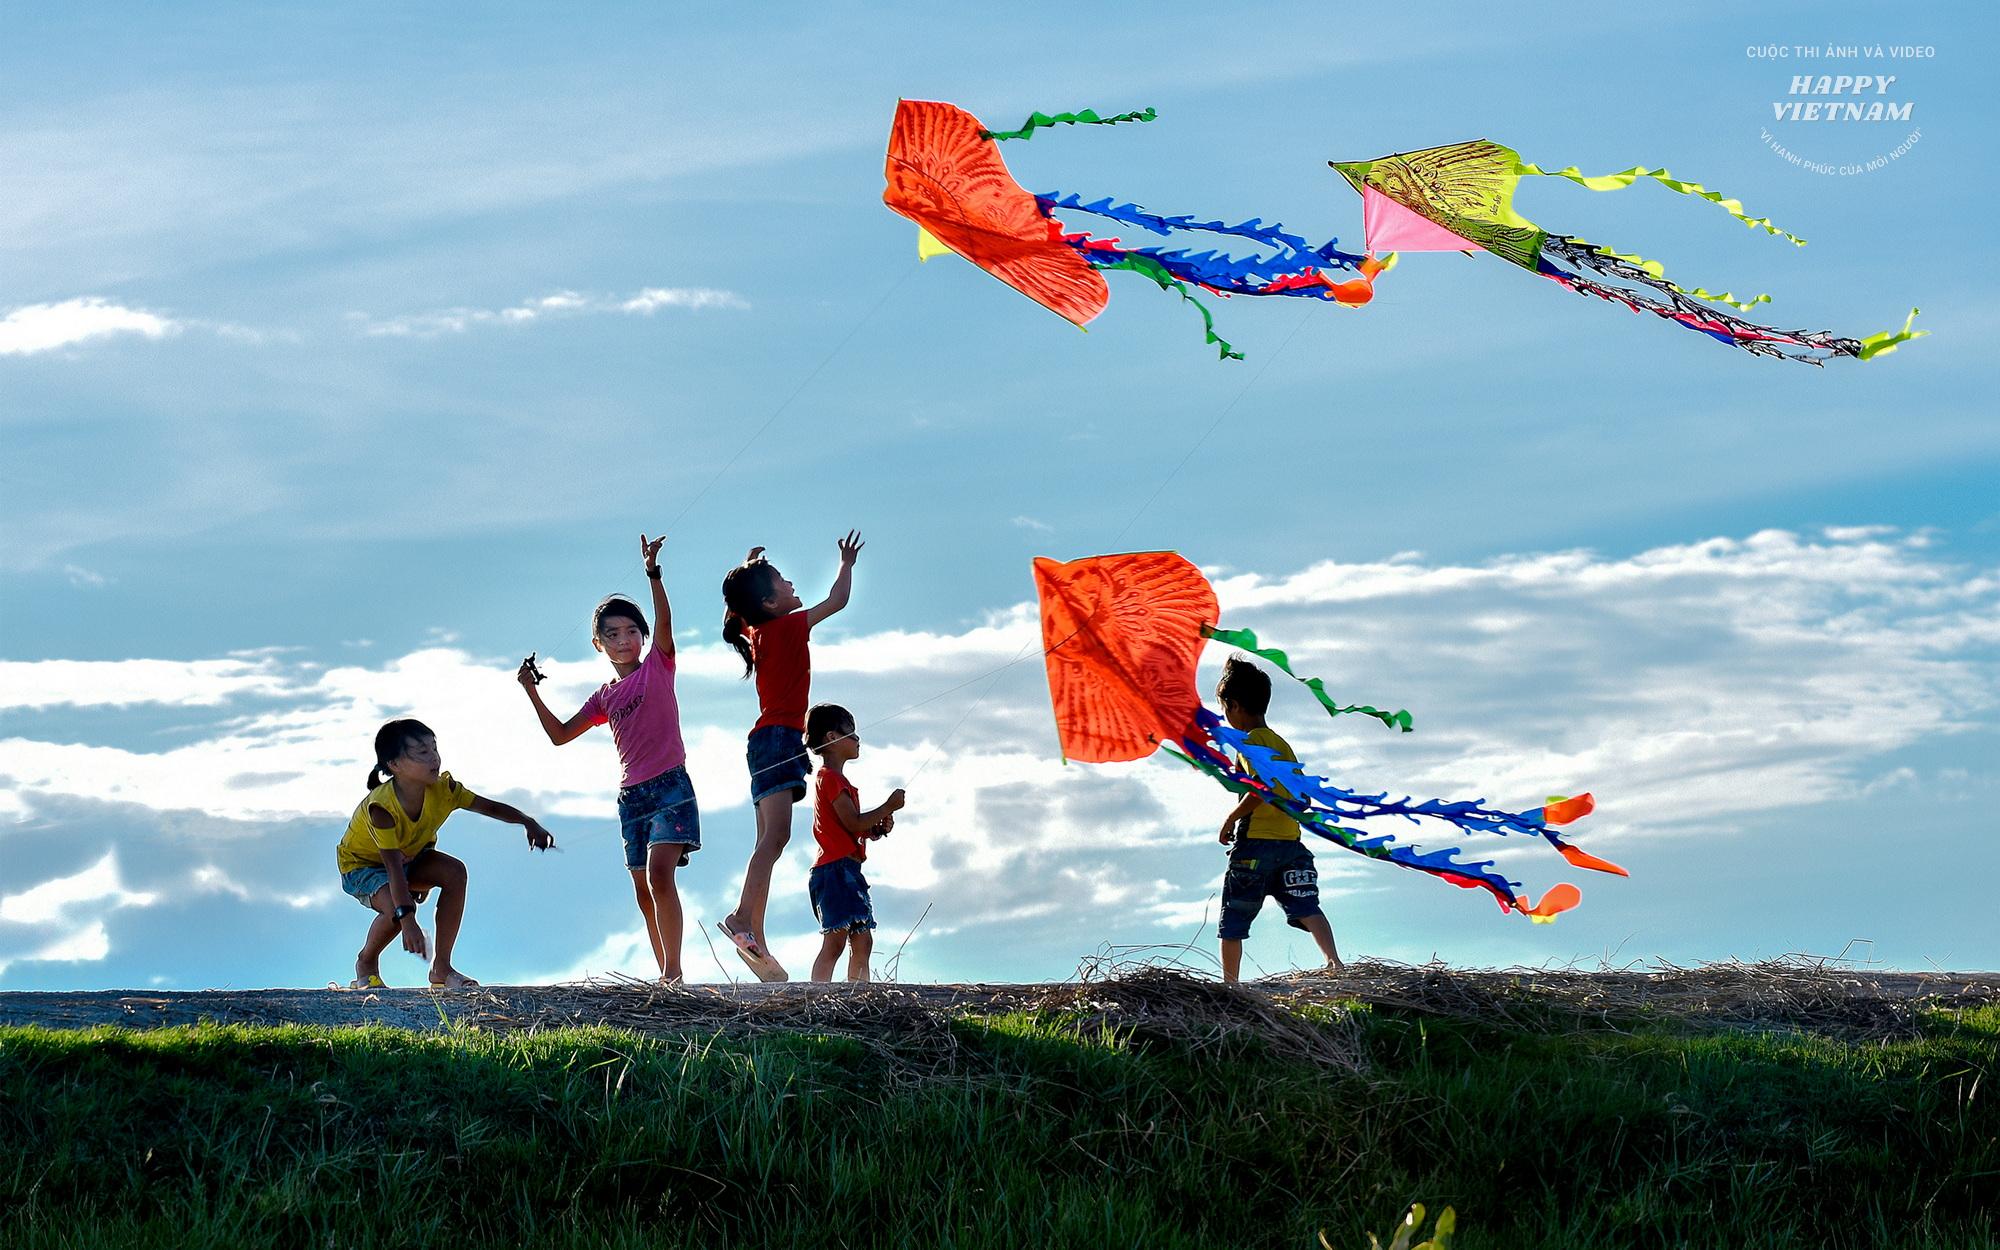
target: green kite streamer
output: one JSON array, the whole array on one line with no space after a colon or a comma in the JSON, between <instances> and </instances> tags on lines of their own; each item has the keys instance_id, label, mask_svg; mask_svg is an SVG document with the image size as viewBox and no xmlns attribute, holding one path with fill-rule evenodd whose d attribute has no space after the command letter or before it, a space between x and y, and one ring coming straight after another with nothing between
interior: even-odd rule
<instances>
[{"instance_id":1,"label":"green kite streamer","mask_svg":"<svg viewBox=\"0 0 2000 1250\"><path fill-rule=\"evenodd\" d=\"M1913 322L1920 310L1912 308L1901 331L1886 331L1863 338L1858 358L1865 361L1875 356L1893 352L1904 342L1929 335L1930 331L1912 331Z\"/></svg>"},{"instance_id":2,"label":"green kite streamer","mask_svg":"<svg viewBox=\"0 0 2000 1250\"><path fill-rule=\"evenodd\" d=\"M1414 731L1411 715L1407 710L1388 712L1366 705L1341 705L1328 694L1320 677L1302 678L1291 669L1288 655L1282 649L1262 647L1254 632L1248 629L1231 630L1209 627L1204 632L1207 637L1266 659L1309 689L1330 715L1356 713L1376 719L1388 727L1406 732Z\"/></svg>"},{"instance_id":3,"label":"green kite streamer","mask_svg":"<svg viewBox=\"0 0 2000 1250\"><path fill-rule=\"evenodd\" d=\"M1159 262L1148 256L1136 254L1121 254L1117 261L1092 260L1098 269L1135 271L1153 280L1163 289L1176 290L1185 301L1193 305L1204 319L1206 343L1219 346L1220 360L1241 360L1245 357L1235 350L1232 345L1215 333L1213 316L1205 305L1193 296L1187 285L1174 276Z\"/></svg>"},{"instance_id":4,"label":"green kite streamer","mask_svg":"<svg viewBox=\"0 0 2000 1250\"><path fill-rule=\"evenodd\" d=\"M1156 109L1149 107L1144 109L1104 118L1091 109L1053 114L1033 112L1020 129L1006 132L984 131L982 136L992 140L1029 139L1035 130L1060 125L1112 125L1129 122L1150 122L1157 119Z\"/></svg>"},{"instance_id":5,"label":"green kite streamer","mask_svg":"<svg viewBox=\"0 0 2000 1250\"><path fill-rule=\"evenodd\" d=\"M1673 178L1667 169L1650 169L1640 165L1614 174L1593 176L1585 175L1575 166L1556 171L1547 171L1532 163L1517 162L1513 172L1526 176L1544 176L1564 178L1592 191L1612 191L1628 187L1640 178L1648 178L1671 190L1715 203L1751 229L1761 228L1770 234L1788 239L1798 246L1805 246L1807 241L1778 227L1767 218L1752 218L1744 210L1740 200L1729 199L1696 183Z\"/></svg>"}]
</instances>

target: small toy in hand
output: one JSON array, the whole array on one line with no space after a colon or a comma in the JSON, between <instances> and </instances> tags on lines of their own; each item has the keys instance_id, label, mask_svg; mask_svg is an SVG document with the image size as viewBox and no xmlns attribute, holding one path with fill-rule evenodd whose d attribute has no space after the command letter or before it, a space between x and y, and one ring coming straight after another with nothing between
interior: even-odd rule
<instances>
[{"instance_id":1,"label":"small toy in hand","mask_svg":"<svg viewBox=\"0 0 2000 1250\"><path fill-rule=\"evenodd\" d=\"M545 674L539 667L537 663L537 652L531 652L530 656L523 661L522 672L533 684L538 685L547 679Z\"/></svg>"}]
</instances>

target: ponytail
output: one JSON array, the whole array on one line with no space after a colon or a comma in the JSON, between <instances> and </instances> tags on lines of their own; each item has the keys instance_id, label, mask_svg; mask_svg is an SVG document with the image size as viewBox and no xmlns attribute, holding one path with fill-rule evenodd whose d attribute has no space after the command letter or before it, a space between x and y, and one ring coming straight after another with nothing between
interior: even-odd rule
<instances>
[{"instance_id":1,"label":"ponytail","mask_svg":"<svg viewBox=\"0 0 2000 1250\"><path fill-rule=\"evenodd\" d=\"M744 677L748 678L755 669L755 654L746 632L775 618L763 606L774 592L778 574L760 554L763 548L754 548L750 558L726 574L721 587L726 607L721 636L740 654L745 666Z\"/></svg>"},{"instance_id":2,"label":"ponytail","mask_svg":"<svg viewBox=\"0 0 2000 1250\"><path fill-rule=\"evenodd\" d=\"M745 634L745 622L739 613L732 609L726 610L722 628L722 638L739 653L745 666L744 676L748 677L754 670L755 663L753 650Z\"/></svg>"},{"instance_id":3,"label":"ponytail","mask_svg":"<svg viewBox=\"0 0 2000 1250\"><path fill-rule=\"evenodd\" d=\"M421 722L410 718L388 721L378 730L374 740L375 765L369 772L368 788L371 792L388 779L386 765L404 754L411 739L435 736L434 732Z\"/></svg>"}]
</instances>

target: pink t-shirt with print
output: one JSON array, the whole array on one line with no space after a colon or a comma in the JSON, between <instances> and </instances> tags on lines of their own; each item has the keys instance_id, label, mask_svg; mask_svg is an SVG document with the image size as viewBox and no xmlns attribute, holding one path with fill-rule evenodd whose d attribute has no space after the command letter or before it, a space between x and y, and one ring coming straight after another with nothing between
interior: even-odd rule
<instances>
[{"instance_id":1,"label":"pink t-shirt with print","mask_svg":"<svg viewBox=\"0 0 2000 1250\"><path fill-rule=\"evenodd\" d=\"M648 781L685 763L686 753L681 731L675 687L675 663L659 647L650 647L640 665L630 673L603 686L588 698L581 710L596 726L609 723L622 767L622 788Z\"/></svg>"}]
</instances>

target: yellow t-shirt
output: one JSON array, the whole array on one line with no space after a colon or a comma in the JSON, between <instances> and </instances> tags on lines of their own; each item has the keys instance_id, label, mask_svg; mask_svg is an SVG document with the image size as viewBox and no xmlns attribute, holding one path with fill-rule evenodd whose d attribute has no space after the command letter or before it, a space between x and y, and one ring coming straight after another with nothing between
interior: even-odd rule
<instances>
[{"instance_id":1,"label":"yellow t-shirt","mask_svg":"<svg viewBox=\"0 0 2000 1250\"><path fill-rule=\"evenodd\" d=\"M444 771L437 782L426 789L419 815L412 820L397 795L393 778L370 792L357 808L337 849L339 871L344 874L357 868L381 864L383 850L398 850L408 859L435 845L437 830L453 812L471 806L479 797ZM371 805L378 806L390 814L393 824L389 829L376 828L368 815Z\"/></svg>"},{"instance_id":2,"label":"yellow t-shirt","mask_svg":"<svg viewBox=\"0 0 2000 1250\"><path fill-rule=\"evenodd\" d=\"M1301 830L1299 824L1279 809L1264 802L1252 811L1241 834L1244 838L1266 840L1301 840ZM1267 726L1248 731L1247 738L1250 744L1269 749L1280 759L1295 762L1296 756L1289 744ZM1278 786L1277 793L1290 799L1290 792Z\"/></svg>"}]
</instances>

